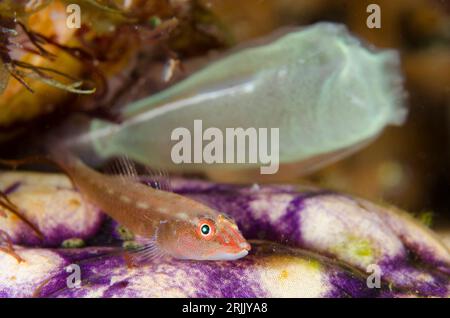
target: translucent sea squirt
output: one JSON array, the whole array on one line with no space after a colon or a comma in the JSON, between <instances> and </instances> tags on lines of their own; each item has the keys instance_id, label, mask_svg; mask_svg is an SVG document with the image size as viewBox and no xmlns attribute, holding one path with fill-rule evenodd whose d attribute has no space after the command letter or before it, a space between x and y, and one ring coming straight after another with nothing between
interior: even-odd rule
<instances>
[{"instance_id":1,"label":"translucent sea squirt","mask_svg":"<svg viewBox=\"0 0 450 318\"><path fill-rule=\"evenodd\" d=\"M78 137L78 143L86 146L101 158L125 154L135 160L155 167L173 170L205 170L218 165L241 169L243 165L219 163L208 164L202 163L175 164L171 158L171 150L176 142L171 139L171 134L177 127L185 127L193 134L194 120L202 120L203 129L214 127L223 132L230 127L279 129L279 163L286 164L308 161L312 158L331 156L372 139L387 125L402 123L406 114L403 102L404 96L397 52L390 50L373 50L366 47L341 24L319 23L287 34L267 44L244 49L213 63L184 80L161 92L123 107L123 123L116 124L98 120L93 121L88 132ZM244 167L258 167L262 162L257 162Z\"/></svg>"}]
</instances>

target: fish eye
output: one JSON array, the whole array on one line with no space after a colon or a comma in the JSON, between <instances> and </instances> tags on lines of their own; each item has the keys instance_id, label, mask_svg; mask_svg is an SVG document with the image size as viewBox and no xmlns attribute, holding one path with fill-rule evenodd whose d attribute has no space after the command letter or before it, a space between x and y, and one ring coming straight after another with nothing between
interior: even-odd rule
<instances>
[{"instance_id":1,"label":"fish eye","mask_svg":"<svg viewBox=\"0 0 450 318\"><path fill-rule=\"evenodd\" d=\"M207 224L203 224L201 227L201 232L203 235L207 235L209 234L211 230L209 225Z\"/></svg>"},{"instance_id":2,"label":"fish eye","mask_svg":"<svg viewBox=\"0 0 450 318\"><path fill-rule=\"evenodd\" d=\"M208 219L204 219L200 221L198 227L197 226L197 231L201 238L202 237L208 239L212 237L215 231L215 229L213 221Z\"/></svg>"}]
</instances>

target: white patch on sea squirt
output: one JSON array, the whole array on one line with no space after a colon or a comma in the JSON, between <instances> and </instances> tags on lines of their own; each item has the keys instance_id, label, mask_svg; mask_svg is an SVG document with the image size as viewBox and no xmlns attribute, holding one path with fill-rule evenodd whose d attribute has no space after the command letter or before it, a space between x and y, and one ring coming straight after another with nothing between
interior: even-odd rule
<instances>
[{"instance_id":1,"label":"white patch on sea squirt","mask_svg":"<svg viewBox=\"0 0 450 318\"><path fill-rule=\"evenodd\" d=\"M171 263L158 262L148 265L144 264L138 267L128 268L125 270L122 268L109 268L110 281L108 285L98 285L88 286L80 290L88 293L83 297L100 297L104 296L104 292L109 291L111 292L110 287L120 282L127 282L127 289L118 289L116 293L108 296L111 297L160 297L164 294L164 297L193 297L198 289L197 284L196 277L192 277L187 270L183 270L184 268L182 264L175 266ZM96 272L92 275L102 275Z\"/></svg>"},{"instance_id":2,"label":"white patch on sea squirt","mask_svg":"<svg viewBox=\"0 0 450 318\"><path fill-rule=\"evenodd\" d=\"M3 291L7 292L8 297L32 297L34 291L38 289L41 284L47 279L58 272L64 264L64 261L58 254L46 249L25 249L17 247L16 251L25 262L18 263L16 259L5 253L0 252L0 280Z\"/></svg>"},{"instance_id":3,"label":"white patch on sea squirt","mask_svg":"<svg viewBox=\"0 0 450 318\"><path fill-rule=\"evenodd\" d=\"M376 263L384 259L391 259L401 256L405 256L406 252L402 242L375 211L365 210L353 200L343 195L335 194L322 195L305 199L300 222L303 243L309 248L337 255L337 257L363 269L372 263Z\"/></svg>"},{"instance_id":4,"label":"white patch on sea squirt","mask_svg":"<svg viewBox=\"0 0 450 318\"><path fill-rule=\"evenodd\" d=\"M259 265L257 271L260 277L260 283L264 288L270 292L270 297L303 297L307 298L322 297L330 292L331 285L326 284L327 275L325 269L321 267L317 261L304 259L292 256L271 256L262 260L264 265Z\"/></svg>"},{"instance_id":5,"label":"white patch on sea squirt","mask_svg":"<svg viewBox=\"0 0 450 318\"><path fill-rule=\"evenodd\" d=\"M159 263L158 265L140 269L140 275L134 275L129 277L128 282L128 287L132 290L140 290L140 297L161 297L162 294L165 297L192 297L198 289L198 281L196 281L196 277L191 277L188 271L180 270L174 271L173 265L167 265L163 263ZM144 274L149 272L152 271L153 275ZM123 279L123 275L122 277L116 277L113 279ZM148 288L148 286L152 286L152 288Z\"/></svg>"},{"instance_id":6,"label":"white patch on sea squirt","mask_svg":"<svg viewBox=\"0 0 450 318\"><path fill-rule=\"evenodd\" d=\"M100 210L96 208L84 201L79 192L74 189L70 181L66 176L59 174L27 172L12 172L0 174L0 185L8 185L12 181L21 183L20 187L13 193L8 196L20 209L25 216L32 222L39 227L44 236L62 240L73 237L83 238L96 229L102 217ZM11 218L0 218L0 230L4 230L9 233L13 241L23 240L36 239L26 226L20 220ZM59 237L58 232L63 227L68 237ZM53 242L58 244L61 242Z\"/></svg>"},{"instance_id":7,"label":"white patch on sea squirt","mask_svg":"<svg viewBox=\"0 0 450 318\"><path fill-rule=\"evenodd\" d=\"M287 209L294 197L290 194L277 194L269 197L268 199L268 194L264 193L258 194L252 194L252 199L249 203L254 219L261 219L268 218L270 221L275 222L281 217L285 215Z\"/></svg>"},{"instance_id":8,"label":"white patch on sea squirt","mask_svg":"<svg viewBox=\"0 0 450 318\"><path fill-rule=\"evenodd\" d=\"M442 242L436 238L434 233L428 228L421 224L408 213L395 207L382 207L365 200L358 200L359 204L368 210L372 210L379 214L390 228L410 246L415 246L414 250L420 255L423 255L426 259L432 257L437 261L450 265L450 255L449 248Z\"/></svg>"}]
</instances>

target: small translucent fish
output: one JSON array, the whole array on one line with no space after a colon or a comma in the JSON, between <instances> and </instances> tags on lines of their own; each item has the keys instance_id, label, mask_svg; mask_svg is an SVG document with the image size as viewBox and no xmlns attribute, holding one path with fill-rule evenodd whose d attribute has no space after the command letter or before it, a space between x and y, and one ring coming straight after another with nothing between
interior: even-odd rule
<instances>
[{"instance_id":1,"label":"small translucent fish","mask_svg":"<svg viewBox=\"0 0 450 318\"><path fill-rule=\"evenodd\" d=\"M213 63L184 80L161 92L126 106L123 110L123 122L116 124L100 120L94 120L87 131L75 140L85 146L84 150L101 158L127 154L133 160L158 168L186 171L202 171L224 167L229 169L258 168L265 163L259 158L255 163L235 164L219 162L207 163L203 162L175 163L172 157L172 150L176 142L170 136L175 129L182 127L194 134L194 120L202 120L203 129L216 128L223 132L228 128L279 129L278 147L280 164L289 166L296 163L307 162L309 166L317 167L333 158L345 155L354 147L363 145L379 134L386 125L403 123L406 113L403 103L404 96L397 52L389 50L372 50L363 45L340 24L320 23L289 33L265 45L247 48ZM250 147L246 144L246 151L247 156ZM209 142L203 140L203 146Z\"/></svg>"},{"instance_id":2,"label":"small translucent fish","mask_svg":"<svg viewBox=\"0 0 450 318\"><path fill-rule=\"evenodd\" d=\"M60 151L50 157L55 160L68 175L74 184L80 191L84 198L106 213L123 226L127 228L140 237L143 247L131 254L135 260L147 260L166 255L179 259L202 260L232 260L247 256L250 246L243 237L234 221L221 213L189 198L168 191L166 186L164 190L150 187L142 182L143 177L138 175L132 162L125 158L121 158L115 166L115 171L119 175L109 175L100 173L88 167L77 158ZM154 179L153 171L149 178Z\"/></svg>"}]
</instances>

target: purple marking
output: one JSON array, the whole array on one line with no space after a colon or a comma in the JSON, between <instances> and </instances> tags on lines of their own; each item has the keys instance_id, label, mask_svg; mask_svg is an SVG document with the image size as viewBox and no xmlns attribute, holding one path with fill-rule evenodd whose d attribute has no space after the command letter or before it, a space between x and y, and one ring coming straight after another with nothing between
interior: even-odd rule
<instances>
[{"instance_id":1,"label":"purple marking","mask_svg":"<svg viewBox=\"0 0 450 318\"><path fill-rule=\"evenodd\" d=\"M205 274L207 278L205 280L201 279L197 287L195 297L203 298L212 297L225 297L229 298L248 297L254 298L257 297L267 297L267 294L260 285L254 274L245 269L249 267L251 261L248 259L244 259L236 262L227 262L226 265L213 262L197 262L195 267L191 268L189 271L190 275L193 275L201 277Z\"/></svg>"},{"instance_id":2,"label":"purple marking","mask_svg":"<svg viewBox=\"0 0 450 318\"><path fill-rule=\"evenodd\" d=\"M368 287L364 278L358 278L352 274L348 272L337 271L333 271L329 277L329 281L335 289L324 297L331 298L336 298L361 297L366 298L371 297L379 297L382 291L386 291L384 289L372 288ZM394 297L389 293L385 293L383 297Z\"/></svg>"},{"instance_id":3,"label":"purple marking","mask_svg":"<svg viewBox=\"0 0 450 318\"><path fill-rule=\"evenodd\" d=\"M411 291L420 296L426 297L431 296L444 297L448 292L448 287L450 283L450 276L444 273L440 272L438 268L429 268L431 265L422 262L414 256L414 252L410 251L409 250L407 259L400 256L393 259L386 259L378 264L382 271L382 279L386 282L392 282L396 286L406 291ZM420 277L423 273L432 276L432 281L421 281Z\"/></svg>"},{"instance_id":4,"label":"purple marking","mask_svg":"<svg viewBox=\"0 0 450 318\"><path fill-rule=\"evenodd\" d=\"M131 279L154 275L169 289L173 289L192 297L262 297L271 295L271 286L261 286L255 266L259 266L256 261L260 255L258 245L254 243L254 249L248 257L233 262L195 262L170 260L165 263L155 262L139 268L133 277L128 276L110 286L111 271L127 274L127 269L123 257L117 254L111 254L112 249L105 248L119 245L120 241L116 231L116 223L109 218L102 215L93 228L73 231L63 224L44 234L47 239L43 246L57 246L64 240L75 236L85 239L88 245L102 246L100 248L90 247L79 249L59 249L55 251L65 260L65 264L78 263L82 269L82 277L88 285L81 289L71 290L65 287L68 274L63 267L56 270L54 276L41 290L41 296L53 297L57 296L76 297L86 296L89 290L99 287L106 289L102 297L125 296L131 297L145 294L145 290L141 290L131 283ZM246 238L259 238L300 248L304 245L301 232L302 218L306 199L317 195L319 205L321 195L331 193L323 191L315 191L300 192L289 186L261 186L257 189L227 185L218 185L200 181L180 181L175 185L176 192L200 201L221 212L226 213L235 219ZM403 241L406 252L393 258L378 263L382 270L382 289L367 288L365 275L348 264L344 266L338 263L329 263L330 259L317 256L310 256L319 262L327 278L324 282L332 291L326 297L392 297L398 295L447 296L450 283L449 270L450 265L436 258L432 249L407 244L408 240L398 237ZM7 297L9 293L14 294L14 283L0 283L0 297ZM30 243L32 233L20 229L19 241L24 245ZM276 219L270 218L270 208L281 203L284 209ZM176 280L178 274L189 276L190 282L185 284ZM278 250L267 249L267 255L280 255ZM41 277L35 282L29 282L36 287L47 278ZM433 279L429 282L420 280L424 273ZM193 294L185 288L194 284L195 290ZM310 249L314 251L315 245L311 243ZM258 204L252 204L258 199Z\"/></svg>"}]
</instances>

